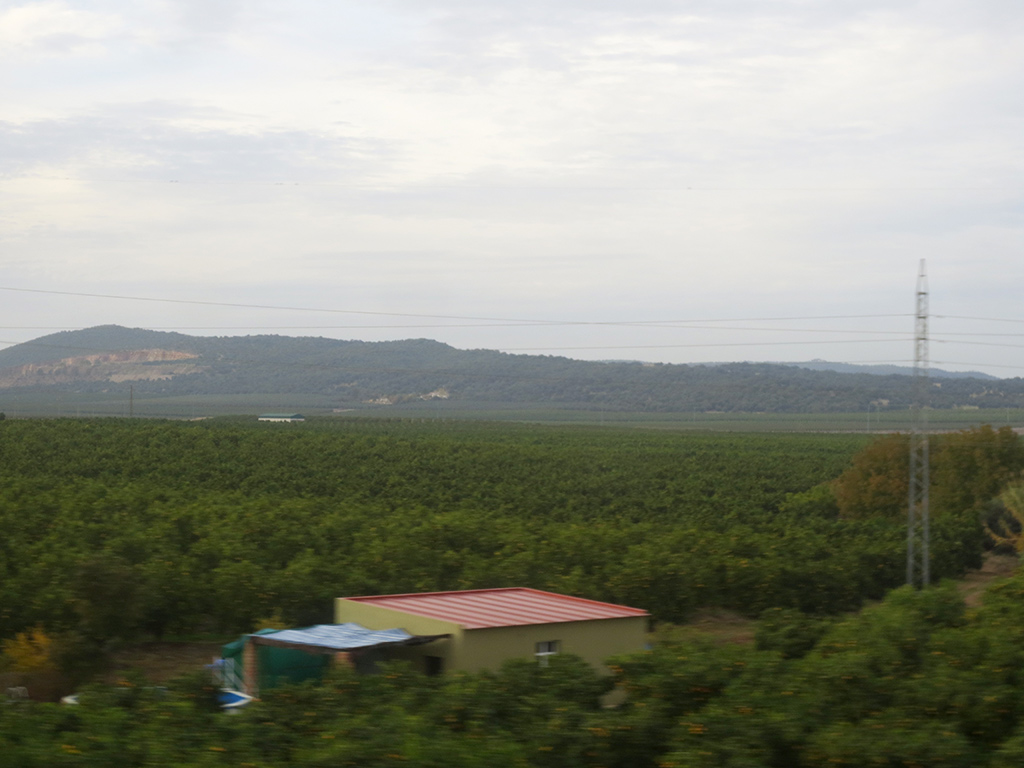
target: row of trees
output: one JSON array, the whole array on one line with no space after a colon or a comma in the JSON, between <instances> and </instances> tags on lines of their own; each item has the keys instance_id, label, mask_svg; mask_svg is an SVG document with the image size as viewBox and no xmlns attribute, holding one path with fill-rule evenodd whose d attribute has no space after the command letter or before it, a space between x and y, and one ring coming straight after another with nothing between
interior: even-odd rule
<instances>
[{"instance_id":1,"label":"row of trees","mask_svg":"<svg viewBox=\"0 0 1024 768\"><path fill-rule=\"evenodd\" d=\"M753 616L773 606L824 614L850 610L902 583L905 540L903 517L883 507L854 513L846 500L858 483L870 488L884 473L890 438L858 455L863 440L840 436L774 436L668 435L611 430L379 423L284 431L259 425L7 420L0 425L0 528L0 640L37 627L60 639L71 659L120 639L244 631L273 613L292 626L328 621L337 596L526 585L642 607L661 621L680 622L702 607L723 607ZM933 574L954 576L980 564L984 532L978 513L991 490L1021 467L1021 448L1012 434L985 428L947 437L934 456L954 480L932 524ZM895 458L889 470L905 471Z\"/></svg>"},{"instance_id":2,"label":"row of trees","mask_svg":"<svg viewBox=\"0 0 1024 768\"><path fill-rule=\"evenodd\" d=\"M277 612L294 625L329 620L333 598L341 595L523 585L637 605L666 621L683 621L695 608L720 605L754 615L772 605L814 611L846 610L900 582L903 537L901 523L884 518L837 519L834 502L793 493L835 475L861 442L844 436L679 436L605 430L361 424L339 430L282 432L243 425L65 421L3 423L0 459L8 473L0 482L0 639L37 625L56 632L78 632L95 639L247 630L255 619ZM981 532L976 517L949 514L935 524L936 573L956 574L978 562Z\"/></svg>"},{"instance_id":3,"label":"row of trees","mask_svg":"<svg viewBox=\"0 0 1024 768\"><path fill-rule=\"evenodd\" d=\"M653 430L542 427L510 424L478 424L459 422L323 421L287 426L228 420L192 423L127 420L7 420L0 435L0 457L4 478L41 479L50 484L94 480L111 489L134 482L162 490L193 493L236 491L248 497L321 498L357 503L416 504L435 511L464 506L479 510L499 510L518 517L572 519L618 518L714 521L739 516L757 518L791 494L838 475L867 440L861 436L825 435L734 435L666 433Z\"/></svg>"},{"instance_id":4,"label":"row of trees","mask_svg":"<svg viewBox=\"0 0 1024 768\"><path fill-rule=\"evenodd\" d=\"M738 523L711 528L668 521L523 519L518 516L468 508L439 511L410 504L392 510L381 504L357 504L318 499L249 498L241 494L207 493L192 497L133 484L113 489L86 480L53 490L36 483L0 483L0 510L18 510L0 517L8 534L1 544L0 625L5 636L38 624L61 631L79 628L98 638L247 630L255 619L279 612L288 623L305 624L329 620L333 597L352 595L522 585L644 607L663 621L683 621L700 606L726 607L752 615L774 605L828 612L855 608L865 597L877 598L901 580L904 533L899 521L840 521L777 513L757 523ZM981 530L975 520L937 519L932 533L936 573L956 574L978 563Z\"/></svg>"}]
</instances>

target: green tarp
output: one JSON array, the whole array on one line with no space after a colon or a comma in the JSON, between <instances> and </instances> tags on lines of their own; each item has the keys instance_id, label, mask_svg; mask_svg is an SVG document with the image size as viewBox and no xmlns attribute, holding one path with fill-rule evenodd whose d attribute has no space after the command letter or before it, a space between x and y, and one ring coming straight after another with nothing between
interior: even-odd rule
<instances>
[{"instance_id":1,"label":"green tarp","mask_svg":"<svg viewBox=\"0 0 1024 768\"><path fill-rule=\"evenodd\" d=\"M260 690L268 690L284 684L301 682L312 679L320 679L330 663L330 656L320 653L312 653L297 649L256 645L258 676L257 685ZM222 657L233 666L236 674L240 677L243 669L243 650L249 636L247 635L222 647ZM265 629L252 634L261 635L273 633L279 630Z\"/></svg>"}]
</instances>

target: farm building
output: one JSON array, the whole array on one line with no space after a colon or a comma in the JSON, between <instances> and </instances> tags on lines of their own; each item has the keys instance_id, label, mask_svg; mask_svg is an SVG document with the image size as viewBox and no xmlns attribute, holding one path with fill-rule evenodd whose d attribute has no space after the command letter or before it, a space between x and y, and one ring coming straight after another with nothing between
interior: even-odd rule
<instances>
[{"instance_id":1,"label":"farm building","mask_svg":"<svg viewBox=\"0 0 1024 768\"><path fill-rule=\"evenodd\" d=\"M406 659L430 675L448 671L472 671L495 669L508 659L535 657L541 664L553 653L574 653L598 668L612 655L644 649L649 613L640 609L525 588L504 588L433 593L338 598L335 607L335 622L354 622L373 630L398 626L413 635L437 637L430 643L369 651L363 654L369 664L375 658Z\"/></svg>"},{"instance_id":2,"label":"farm building","mask_svg":"<svg viewBox=\"0 0 1024 768\"><path fill-rule=\"evenodd\" d=\"M335 605L335 624L288 630L260 630L224 647L221 674L224 685L255 695L280 683L319 677L332 661L342 660L362 672L374 672L379 662L404 659L426 674L494 669L513 658L534 658L543 665L555 653L573 653L598 668L612 655L641 650L645 647L648 613L639 609L525 588L506 588L447 592L338 598Z\"/></svg>"},{"instance_id":3,"label":"farm building","mask_svg":"<svg viewBox=\"0 0 1024 768\"><path fill-rule=\"evenodd\" d=\"M271 422L303 422L305 419L302 414L295 413L291 414L285 413L266 413L258 416L258 421Z\"/></svg>"}]
</instances>

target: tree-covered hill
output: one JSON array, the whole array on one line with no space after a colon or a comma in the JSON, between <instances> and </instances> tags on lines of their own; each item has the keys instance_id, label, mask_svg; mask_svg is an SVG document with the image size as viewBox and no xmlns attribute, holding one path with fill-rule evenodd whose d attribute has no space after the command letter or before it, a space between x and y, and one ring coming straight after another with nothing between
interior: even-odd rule
<instances>
[{"instance_id":1,"label":"tree-covered hill","mask_svg":"<svg viewBox=\"0 0 1024 768\"><path fill-rule=\"evenodd\" d=\"M324 338L265 335L237 337L200 337L103 325L85 330L57 333L0 351L0 394L53 391L79 393L126 391L130 386L138 397L159 397L283 393L315 395L330 407L357 409L431 400L441 410L467 403L496 405L549 406L608 411L830 413L907 408L911 401L912 376L847 373L773 364L686 365L580 361L562 357L510 354L489 350L462 350L428 339L381 342L344 341ZM1024 407L1024 379L943 378L932 383L932 408Z\"/></svg>"}]
</instances>

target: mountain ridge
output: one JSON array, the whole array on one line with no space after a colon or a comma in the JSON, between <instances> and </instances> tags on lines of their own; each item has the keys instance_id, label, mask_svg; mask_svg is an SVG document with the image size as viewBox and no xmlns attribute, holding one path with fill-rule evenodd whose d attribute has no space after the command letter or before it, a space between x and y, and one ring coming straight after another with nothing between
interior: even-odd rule
<instances>
[{"instance_id":1,"label":"mountain ridge","mask_svg":"<svg viewBox=\"0 0 1024 768\"><path fill-rule=\"evenodd\" d=\"M464 350L430 339L373 342L273 335L205 337L107 324L77 331L61 331L0 351L0 391L104 392L131 386L139 396L232 395L280 392L314 394L336 408L376 407L432 397L442 403L542 404L593 410L816 413L908 408L913 399L913 377L904 373L818 370L791 363L668 364L627 361L582 361L563 357L514 354L484 349ZM953 376L932 382L932 408L1024 407L1024 380Z\"/></svg>"}]
</instances>

